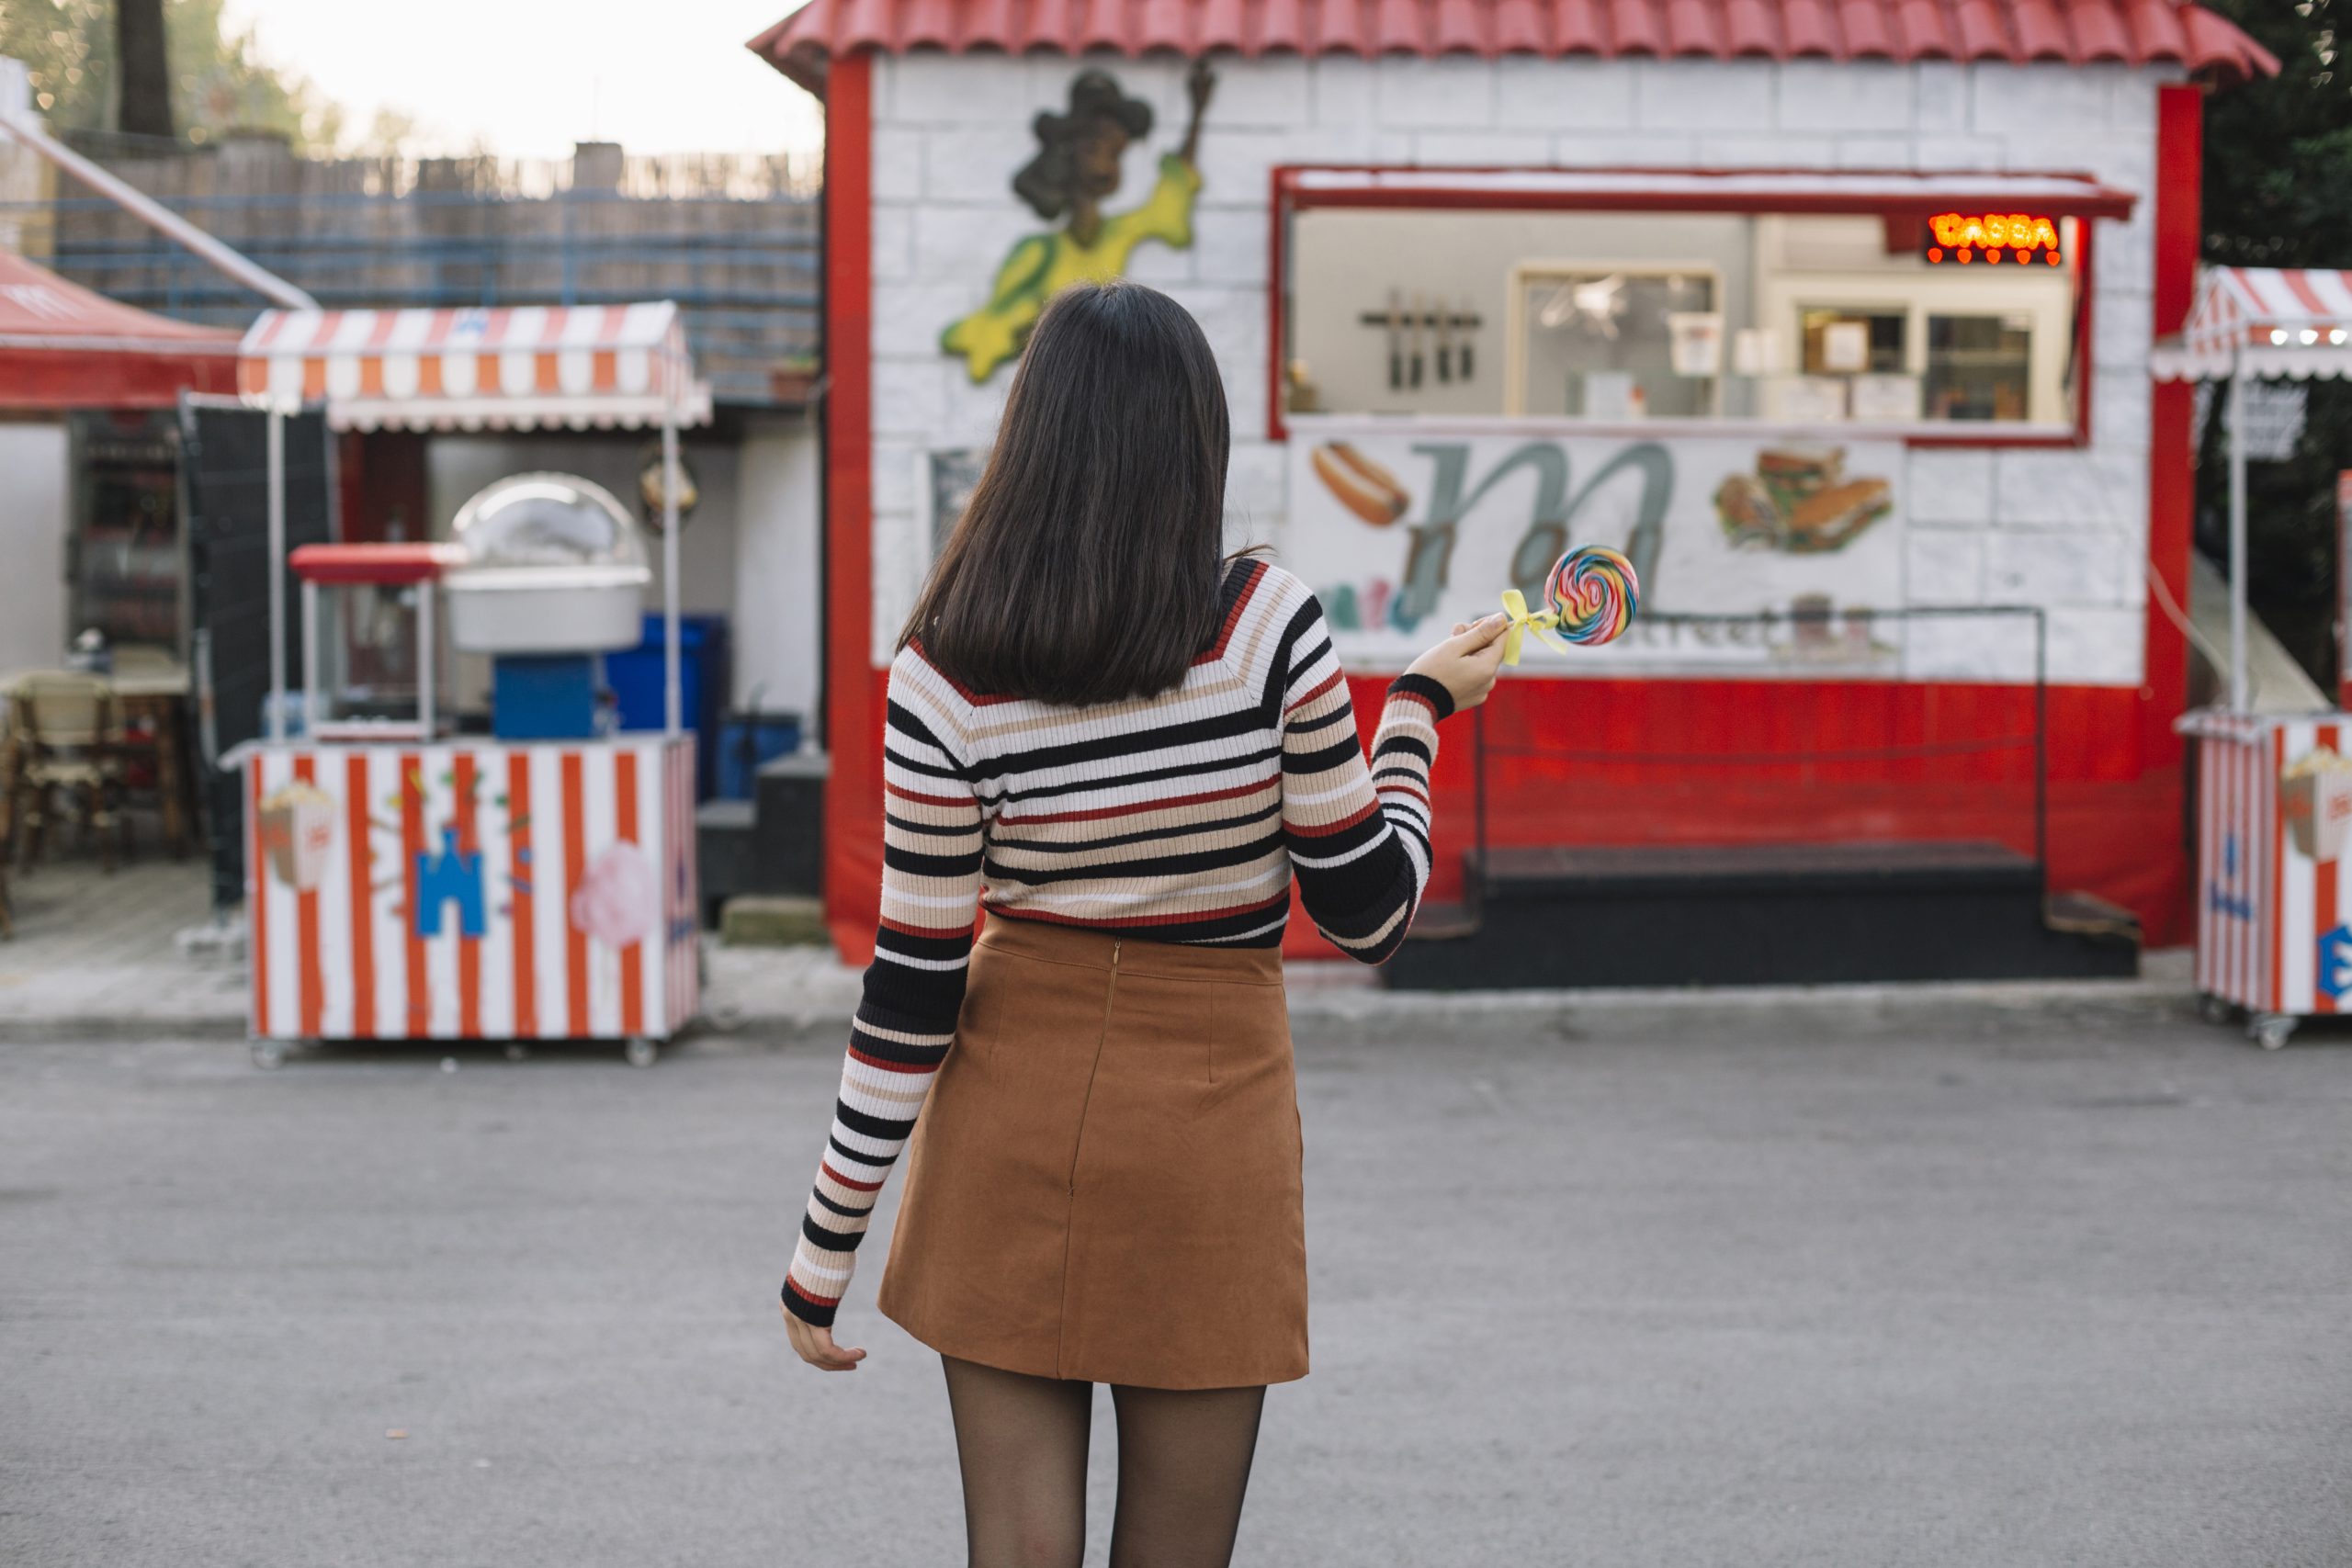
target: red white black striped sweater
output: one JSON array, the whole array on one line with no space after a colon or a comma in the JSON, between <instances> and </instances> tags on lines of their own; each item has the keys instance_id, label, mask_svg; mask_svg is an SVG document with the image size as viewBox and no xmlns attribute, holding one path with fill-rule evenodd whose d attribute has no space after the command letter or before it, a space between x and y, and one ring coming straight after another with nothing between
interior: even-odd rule
<instances>
[{"instance_id":1,"label":"red white black striped sweater","mask_svg":"<svg viewBox=\"0 0 2352 1568\"><path fill-rule=\"evenodd\" d=\"M1392 684L1367 767L1345 682L1318 603L1295 577L1248 558L1227 571L1220 633L1178 686L1153 697L1079 708L966 692L908 647L890 668L885 751L885 841L880 927L849 1043L833 1125L783 1292L789 1311L815 1325L831 1325L875 1203L954 1038L976 926L976 912L1114 931L1151 941L1272 947L1285 929L1293 874L1316 927L1351 958L1381 963L1404 938L1431 866L1429 774L1451 698L1439 682L1408 673Z\"/></svg>"}]
</instances>

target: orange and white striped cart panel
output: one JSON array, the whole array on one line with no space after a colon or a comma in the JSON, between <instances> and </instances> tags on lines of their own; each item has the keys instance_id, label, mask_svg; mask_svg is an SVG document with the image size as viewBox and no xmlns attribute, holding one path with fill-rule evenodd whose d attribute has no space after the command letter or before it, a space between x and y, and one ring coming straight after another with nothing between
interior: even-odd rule
<instances>
[{"instance_id":1,"label":"orange and white striped cart panel","mask_svg":"<svg viewBox=\"0 0 2352 1568\"><path fill-rule=\"evenodd\" d=\"M2352 847L2352 715L2247 716L2209 710L2185 715L2178 728L2198 740L2199 796L2197 985L2201 992L2271 1019L2278 1044L2294 1018L2352 1011L2352 877L2344 861Z\"/></svg>"},{"instance_id":2,"label":"orange and white striped cart panel","mask_svg":"<svg viewBox=\"0 0 2352 1568\"><path fill-rule=\"evenodd\" d=\"M251 852L247 874L253 1034L261 1039L662 1039L677 1032L698 1010L693 743L650 736L582 741L283 744L257 747L246 761Z\"/></svg>"}]
</instances>

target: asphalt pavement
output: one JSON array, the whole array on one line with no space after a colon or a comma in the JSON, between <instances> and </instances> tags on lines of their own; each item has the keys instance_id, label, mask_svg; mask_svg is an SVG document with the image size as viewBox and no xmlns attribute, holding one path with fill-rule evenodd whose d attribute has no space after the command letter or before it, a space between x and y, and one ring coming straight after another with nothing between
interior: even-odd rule
<instances>
[{"instance_id":1,"label":"asphalt pavement","mask_svg":"<svg viewBox=\"0 0 2352 1568\"><path fill-rule=\"evenodd\" d=\"M2275 1055L2148 1002L1813 1001L1318 1023L1300 1045L1313 1286L1313 1375L1272 1393L1237 1563L1262 1568L1471 1564L2330 1568L2352 1562L2352 1036L2307 1035ZM775 1295L829 1111L838 1040L716 1037L638 1071L606 1049L460 1052L327 1050L260 1073L231 1040L0 1043L0 1562L12 1565L725 1565L945 1568L963 1560L954 1459L936 1359L871 1312L879 1235L842 1326L874 1354L856 1374L820 1376L789 1358ZM1102 1562L1114 1440L1101 1397L1091 1563Z\"/></svg>"}]
</instances>

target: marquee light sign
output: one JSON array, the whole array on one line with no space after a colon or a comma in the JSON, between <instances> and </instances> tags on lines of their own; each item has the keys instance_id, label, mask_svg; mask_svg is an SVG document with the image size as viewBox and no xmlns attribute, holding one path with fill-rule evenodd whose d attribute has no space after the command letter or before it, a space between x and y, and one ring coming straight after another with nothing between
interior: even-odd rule
<instances>
[{"instance_id":1,"label":"marquee light sign","mask_svg":"<svg viewBox=\"0 0 2352 1568\"><path fill-rule=\"evenodd\" d=\"M1985 263L1996 265L2007 261L2022 265L2038 259L2053 267L2063 261L2063 248L2056 221L2046 216L2021 214L1983 214L1940 213L1928 218L1929 241L1925 257L1932 265Z\"/></svg>"}]
</instances>

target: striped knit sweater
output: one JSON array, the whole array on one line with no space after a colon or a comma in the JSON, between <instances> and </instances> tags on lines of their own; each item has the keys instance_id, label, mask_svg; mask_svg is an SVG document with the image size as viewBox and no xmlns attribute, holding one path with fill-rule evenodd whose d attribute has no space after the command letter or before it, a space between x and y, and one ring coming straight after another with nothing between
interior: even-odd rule
<instances>
[{"instance_id":1,"label":"striped knit sweater","mask_svg":"<svg viewBox=\"0 0 2352 1568\"><path fill-rule=\"evenodd\" d=\"M1178 685L1153 697L1079 708L969 693L936 670L910 645L890 667L885 744L885 840L880 927L848 1048L833 1124L782 1295L790 1312L811 1324L831 1325L878 1194L954 1039L979 907L994 918L1041 920L1187 944L1275 946L1285 929L1293 873L1315 926L1351 958L1378 964L1402 942L1431 866L1429 774L1451 697L1438 682L1408 673L1392 684L1367 767L1346 685L1318 603L1295 576L1247 558L1226 572L1220 633Z\"/></svg>"}]
</instances>

